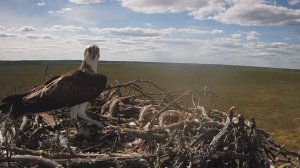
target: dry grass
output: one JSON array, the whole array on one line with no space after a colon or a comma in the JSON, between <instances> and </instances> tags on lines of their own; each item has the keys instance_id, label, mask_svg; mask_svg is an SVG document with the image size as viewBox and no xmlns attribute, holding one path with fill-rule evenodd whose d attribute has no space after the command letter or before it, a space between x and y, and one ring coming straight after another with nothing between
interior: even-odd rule
<instances>
[{"instance_id":1,"label":"dry grass","mask_svg":"<svg viewBox=\"0 0 300 168\"><path fill-rule=\"evenodd\" d=\"M182 64L167 64L151 63L147 64L135 63L106 63L99 66L99 71L107 75L111 83L117 81L124 82L138 78L150 80L169 90L177 92L182 92L188 89L196 90L207 86L218 95L217 109L227 109L233 105L237 107L237 112L244 114L247 118L251 116L255 117L259 126L266 129L271 132L278 142L284 144L290 148L296 150L300 150L300 135L299 137L300 128L300 71L290 71L277 69L251 68L239 67L217 66ZM65 62L60 64L52 63L38 64L26 63L17 63L8 65L0 64L0 75L1 79L0 84L0 98L14 93L24 91L44 81L44 70L47 65L49 66L48 74L53 75L76 68L79 62Z\"/></svg>"}]
</instances>

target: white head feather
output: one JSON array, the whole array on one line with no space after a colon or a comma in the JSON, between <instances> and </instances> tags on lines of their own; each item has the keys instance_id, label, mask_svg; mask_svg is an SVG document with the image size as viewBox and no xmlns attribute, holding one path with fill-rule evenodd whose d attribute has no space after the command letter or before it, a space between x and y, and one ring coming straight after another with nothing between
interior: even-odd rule
<instances>
[{"instance_id":1,"label":"white head feather","mask_svg":"<svg viewBox=\"0 0 300 168\"><path fill-rule=\"evenodd\" d=\"M92 46L87 47L84 52L84 58L83 63L85 62L91 69L92 70L96 73L97 71L97 64L99 60L100 56L100 54L98 46L94 45L90 45Z\"/></svg>"}]
</instances>

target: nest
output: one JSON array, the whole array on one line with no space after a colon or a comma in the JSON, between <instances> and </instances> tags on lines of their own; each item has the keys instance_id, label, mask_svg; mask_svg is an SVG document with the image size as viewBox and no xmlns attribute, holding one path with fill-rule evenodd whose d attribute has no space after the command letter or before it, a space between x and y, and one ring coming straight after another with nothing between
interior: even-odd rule
<instances>
[{"instance_id":1,"label":"nest","mask_svg":"<svg viewBox=\"0 0 300 168\"><path fill-rule=\"evenodd\" d=\"M0 167L7 167L52 167L172 167L191 167L212 168L216 167L249 168L266 168L278 166L287 167L300 167L300 154L286 149L285 147L276 143L265 129L258 128L254 118L247 120L240 114L235 113L233 106L226 113L215 109L214 100L216 95L206 87L202 90L195 91L189 90L182 94L177 95L169 92L150 81L136 80L125 83L117 83L107 88L97 99L90 103L87 113L91 118L102 121L105 126L101 131L89 123L79 122L80 127L76 129L71 123L68 108L57 110L55 112L27 115L17 120L12 120L8 118L2 123L0 139L1 143L0 150ZM199 103L206 98L206 105Z\"/></svg>"}]
</instances>

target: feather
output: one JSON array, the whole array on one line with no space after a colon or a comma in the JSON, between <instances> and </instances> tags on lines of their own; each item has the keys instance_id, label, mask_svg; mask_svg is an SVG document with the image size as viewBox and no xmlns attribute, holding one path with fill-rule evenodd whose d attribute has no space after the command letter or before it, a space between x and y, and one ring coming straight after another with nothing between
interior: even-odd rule
<instances>
[{"instance_id":1,"label":"feather","mask_svg":"<svg viewBox=\"0 0 300 168\"><path fill-rule=\"evenodd\" d=\"M70 107L84 103L92 100L99 96L102 91L106 88L107 82L107 77L102 74L97 74L95 69L97 66L97 61L99 60L94 59L95 57L99 58L99 50L97 46L91 46L85 50L85 57L81 65L78 70L77 70L54 76L45 82L41 85L34 88L25 93L9 96L3 99L0 106L0 110L5 113L10 111L10 107L12 106L11 115L14 117L18 117L26 114L40 112L44 112L53 110L65 107ZM88 63L93 66L83 66Z\"/></svg>"}]
</instances>

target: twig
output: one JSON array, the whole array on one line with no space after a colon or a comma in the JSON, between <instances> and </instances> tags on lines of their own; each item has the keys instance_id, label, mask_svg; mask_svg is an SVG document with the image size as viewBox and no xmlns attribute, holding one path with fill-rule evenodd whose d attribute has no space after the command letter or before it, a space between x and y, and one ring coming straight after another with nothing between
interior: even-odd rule
<instances>
[{"instance_id":1,"label":"twig","mask_svg":"<svg viewBox=\"0 0 300 168\"><path fill-rule=\"evenodd\" d=\"M19 131L23 131L25 127L25 125L26 127L29 121L27 116L23 116L22 120L22 124L21 124L19 129L21 130Z\"/></svg>"},{"instance_id":2,"label":"twig","mask_svg":"<svg viewBox=\"0 0 300 168\"><path fill-rule=\"evenodd\" d=\"M129 95L129 94L131 91L133 87L137 81L138 79L135 80L135 82L134 80L130 86L129 90L125 95L125 96Z\"/></svg>"},{"instance_id":3,"label":"twig","mask_svg":"<svg viewBox=\"0 0 300 168\"><path fill-rule=\"evenodd\" d=\"M132 129L122 128L121 130L121 134L128 136L133 136L137 138L140 138L146 140L150 140L165 141L168 137L168 136L164 134L152 133L149 131L136 130Z\"/></svg>"},{"instance_id":4,"label":"twig","mask_svg":"<svg viewBox=\"0 0 300 168\"><path fill-rule=\"evenodd\" d=\"M171 106L180 100L187 95L188 95L188 92L186 92L186 93L180 96L170 103L163 108L157 113L154 115L150 122L149 130L151 130L153 123L156 117L160 115L160 114L166 110Z\"/></svg>"},{"instance_id":5,"label":"twig","mask_svg":"<svg viewBox=\"0 0 300 168\"><path fill-rule=\"evenodd\" d=\"M148 83L152 85L158 89L164 92L168 92L168 91L160 87L154 83L150 80L136 80L134 81L130 81L126 83L121 84L117 83L119 84L112 86L106 88L106 90L110 90L115 88L126 87L130 86L134 83Z\"/></svg>"},{"instance_id":6,"label":"twig","mask_svg":"<svg viewBox=\"0 0 300 168\"><path fill-rule=\"evenodd\" d=\"M56 162L64 164L68 162L68 166L73 167L85 168L88 167L117 167L117 164L121 162L126 163L124 166L129 165L134 165L134 167L142 167L140 168L146 167L150 167L148 161L146 160L151 160L155 158L156 157L155 155L151 155L141 154L129 153L131 154L109 154L111 155L104 154L100 154L103 155L95 158L87 158L89 157L82 158L62 159L55 159Z\"/></svg>"},{"instance_id":7,"label":"twig","mask_svg":"<svg viewBox=\"0 0 300 168\"><path fill-rule=\"evenodd\" d=\"M217 148L220 143L220 141L225 135L231 125L231 123L233 115L233 111L234 107L231 107L229 111L229 114L227 118L224 126L220 132L215 136L209 145L210 147L210 154L216 153L215 152Z\"/></svg>"},{"instance_id":8,"label":"twig","mask_svg":"<svg viewBox=\"0 0 300 168\"><path fill-rule=\"evenodd\" d=\"M63 166L52 160L45 158L41 156L24 155L12 155L8 160L8 161L25 162L36 162L37 164L45 166L51 168L62 168ZM5 160L1 159L0 160L4 161Z\"/></svg>"},{"instance_id":9,"label":"twig","mask_svg":"<svg viewBox=\"0 0 300 168\"><path fill-rule=\"evenodd\" d=\"M45 81L48 77L48 67L47 65L44 71L44 73Z\"/></svg>"}]
</instances>

